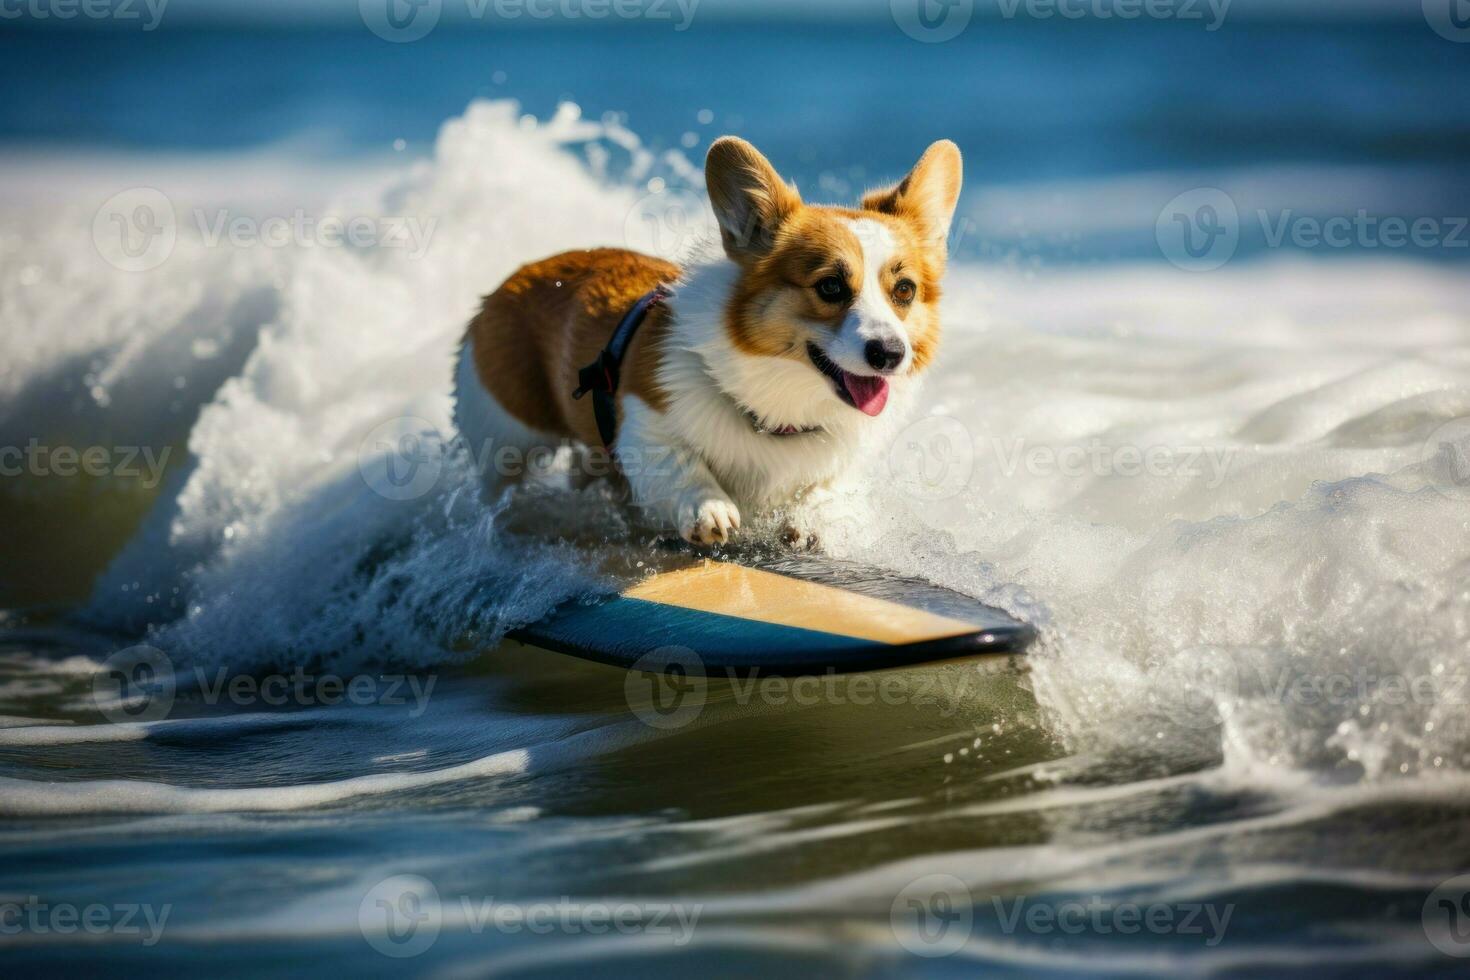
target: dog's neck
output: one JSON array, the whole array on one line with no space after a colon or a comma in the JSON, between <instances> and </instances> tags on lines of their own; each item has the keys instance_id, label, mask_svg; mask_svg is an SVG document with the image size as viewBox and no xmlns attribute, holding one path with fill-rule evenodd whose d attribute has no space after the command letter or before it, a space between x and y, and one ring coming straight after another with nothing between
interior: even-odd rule
<instances>
[{"instance_id":1,"label":"dog's neck","mask_svg":"<svg viewBox=\"0 0 1470 980\"><path fill-rule=\"evenodd\" d=\"M722 254L708 255L688 264L668 303L674 315L666 353L672 358L693 355L708 380L730 401L733 410L754 421L757 432L797 432L826 431L840 438L856 434L867 420L832 396L829 381L801 357L756 356L742 352L732 343L726 324L729 305L742 270Z\"/></svg>"},{"instance_id":2,"label":"dog's neck","mask_svg":"<svg viewBox=\"0 0 1470 980\"><path fill-rule=\"evenodd\" d=\"M802 427L791 425L771 425L748 410L742 409L744 416L755 433L778 438L819 433L825 431L821 426Z\"/></svg>"}]
</instances>

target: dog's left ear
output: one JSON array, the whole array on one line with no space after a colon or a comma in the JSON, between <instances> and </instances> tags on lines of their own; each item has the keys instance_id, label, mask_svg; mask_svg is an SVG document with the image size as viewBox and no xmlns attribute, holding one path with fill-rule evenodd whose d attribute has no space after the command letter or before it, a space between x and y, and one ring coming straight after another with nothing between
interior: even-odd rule
<instances>
[{"instance_id":1,"label":"dog's left ear","mask_svg":"<svg viewBox=\"0 0 1470 980\"><path fill-rule=\"evenodd\" d=\"M946 242L963 181L962 157L957 145L947 139L932 144L907 176L893 187L870 192L864 196L862 203L864 209L907 219L917 226L925 243L934 246L943 255L946 251Z\"/></svg>"}]
</instances>

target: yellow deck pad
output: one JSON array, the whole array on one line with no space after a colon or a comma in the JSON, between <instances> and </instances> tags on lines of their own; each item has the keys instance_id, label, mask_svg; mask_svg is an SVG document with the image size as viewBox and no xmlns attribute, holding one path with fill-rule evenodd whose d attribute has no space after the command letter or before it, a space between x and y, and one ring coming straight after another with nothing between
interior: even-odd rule
<instances>
[{"instance_id":1,"label":"yellow deck pad","mask_svg":"<svg viewBox=\"0 0 1470 980\"><path fill-rule=\"evenodd\" d=\"M910 644L974 633L978 625L874 597L735 564L702 560L699 565L655 575L622 593L625 597L744 619L852 637L892 645Z\"/></svg>"}]
</instances>

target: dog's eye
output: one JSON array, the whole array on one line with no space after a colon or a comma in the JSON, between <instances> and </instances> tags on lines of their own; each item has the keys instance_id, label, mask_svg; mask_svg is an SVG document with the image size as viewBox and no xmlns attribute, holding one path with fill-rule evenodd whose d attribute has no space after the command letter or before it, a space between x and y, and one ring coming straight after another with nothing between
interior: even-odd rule
<instances>
[{"instance_id":1,"label":"dog's eye","mask_svg":"<svg viewBox=\"0 0 1470 980\"><path fill-rule=\"evenodd\" d=\"M901 303L909 303L915 298L916 292L916 287L914 283L907 279L902 279L894 286L892 294L895 300Z\"/></svg>"},{"instance_id":2,"label":"dog's eye","mask_svg":"<svg viewBox=\"0 0 1470 980\"><path fill-rule=\"evenodd\" d=\"M818 281L814 287L819 296L825 301L834 303L843 301L848 295L847 284L839 276L828 276Z\"/></svg>"}]
</instances>

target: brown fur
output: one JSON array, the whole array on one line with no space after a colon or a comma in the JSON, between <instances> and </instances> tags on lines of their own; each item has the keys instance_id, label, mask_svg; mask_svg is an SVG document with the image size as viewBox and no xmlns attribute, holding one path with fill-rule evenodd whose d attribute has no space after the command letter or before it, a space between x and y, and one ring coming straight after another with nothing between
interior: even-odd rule
<instances>
[{"instance_id":1,"label":"brown fur","mask_svg":"<svg viewBox=\"0 0 1470 980\"><path fill-rule=\"evenodd\" d=\"M827 275L841 275L855 294L863 286L863 248L847 220L870 219L884 224L898 246L880 281L897 315L905 321L914 352L913 371L923 370L933 359L940 333L937 305L946 258L944 232L960 188L960 154L951 142L934 143L909 175L895 187L867 194L861 210L806 205L753 146L728 136L712 145L706 169L710 198L720 218L724 249L743 271L728 308L726 325L732 344L749 354L807 360L802 323L839 329L847 306L822 301L813 286ZM487 298L468 330L479 380L505 410L535 430L600 446L591 398L572 399L580 368L594 361L624 315L642 295L679 277L677 265L626 250L605 248L567 252L524 266ZM631 392L659 412L666 411L667 397L656 381L661 345L668 332L667 310L656 306L631 345L623 366L620 392ZM905 277L916 285L916 296L906 304L893 297L894 286Z\"/></svg>"},{"instance_id":2,"label":"brown fur","mask_svg":"<svg viewBox=\"0 0 1470 980\"><path fill-rule=\"evenodd\" d=\"M591 397L573 400L579 369L595 360L620 321L637 300L661 283L672 283L679 274L678 267L658 259L621 249L593 249L563 253L522 267L488 298L469 327L478 378L499 404L528 427L554 435L573 438L589 446L601 446ZM655 306L634 339L623 366L620 391L632 392L660 412L666 408L666 397L655 381L659 347L667 331L667 311Z\"/></svg>"}]
</instances>

